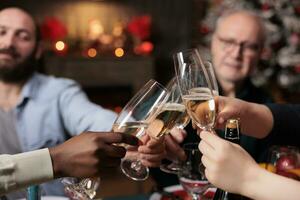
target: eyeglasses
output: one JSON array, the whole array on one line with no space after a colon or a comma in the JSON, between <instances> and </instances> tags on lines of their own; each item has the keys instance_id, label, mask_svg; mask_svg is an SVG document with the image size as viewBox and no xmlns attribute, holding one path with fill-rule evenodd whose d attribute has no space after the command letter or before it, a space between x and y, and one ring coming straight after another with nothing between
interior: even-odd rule
<instances>
[{"instance_id":1,"label":"eyeglasses","mask_svg":"<svg viewBox=\"0 0 300 200\"><path fill-rule=\"evenodd\" d=\"M257 54L260 48L260 46L258 44L246 42L237 42L236 40L232 39L228 39L218 36L220 35L215 35L218 40L223 44L223 49L226 50L232 50L237 47L239 47L240 48L243 55L251 56Z\"/></svg>"}]
</instances>

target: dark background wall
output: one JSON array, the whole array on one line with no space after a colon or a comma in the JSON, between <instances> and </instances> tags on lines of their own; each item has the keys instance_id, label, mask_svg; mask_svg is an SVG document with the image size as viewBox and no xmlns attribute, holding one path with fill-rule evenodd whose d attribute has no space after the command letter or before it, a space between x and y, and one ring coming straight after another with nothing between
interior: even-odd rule
<instances>
[{"instance_id":1,"label":"dark background wall","mask_svg":"<svg viewBox=\"0 0 300 200\"><path fill-rule=\"evenodd\" d=\"M199 3L195 4L195 1L191 0L162 0L158 1L150 0L131 0L105 1L80 0L82 1L74 0L24 0L13 1L9 0L1 0L0 4L0 8L3 8L7 6L19 6L26 9L33 14L37 21L40 21L43 17L48 16L57 15L59 18L65 15L62 11L68 12L70 14L80 17L81 13L79 13L75 10L70 10L72 5L79 4L83 2L87 2L100 5L108 10L105 14L107 18L112 18L115 13L109 13L109 9L112 7L117 7L122 8L127 11L127 15L134 15L149 14L152 18L152 34L151 38L155 46L153 54L155 65L155 78L159 81L163 83L167 82L173 74L173 67L172 54L180 49L182 49L190 47L193 39L193 25L195 21L195 16L198 17L197 10L199 11Z\"/></svg>"}]
</instances>

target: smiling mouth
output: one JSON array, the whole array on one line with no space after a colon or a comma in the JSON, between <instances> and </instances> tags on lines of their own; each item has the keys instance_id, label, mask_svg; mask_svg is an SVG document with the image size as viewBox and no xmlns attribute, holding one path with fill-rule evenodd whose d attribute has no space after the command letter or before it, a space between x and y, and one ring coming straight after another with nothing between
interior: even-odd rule
<instances>
[{"instance_id":1,"label":"smiling mouth","mask_svg":"<svg viewBox=\"0 0 300 200\"><path fill-rule=\"evenodd\" d=\"M228 67L236 69L240 69L241 67L241 65L239 64L233 64L225 63L225 66Z\"/></svg>"},{"instance_id":2,"label":"smiling mouth","mask_svg":"<svg viewBox=\"0 0 300 200\"><path fill-rule=\"evenodd\" d=\"M6 53L0 53L0 59L11 60L15 59L14 58L14 56L10 54Z\"/></svg>"}]
</instances>

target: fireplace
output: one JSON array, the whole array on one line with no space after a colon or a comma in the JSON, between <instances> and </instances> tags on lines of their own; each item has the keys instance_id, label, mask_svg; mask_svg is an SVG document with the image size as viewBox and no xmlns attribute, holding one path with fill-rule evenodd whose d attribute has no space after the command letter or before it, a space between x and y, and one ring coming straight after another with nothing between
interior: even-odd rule
<instances>
[{"instance_id":1,"label":"fireplace","mask_svg":"<svg viewBox=\"0 0 300 200\"><path fill-rule=\"evenodd\" d=\"M68 56L64 57L52 56L45 56L45 73L59 77L65 77L70 78L80 83L87 94L92 101L105 107L118 111L120 107L125 105L132 95L150 79L153 78L154 74L153 60L150 56L144 57L127 57L123 58L107 57L95 58L91 59L82 57L76 57Z\"/></svg>"}]
</instances>

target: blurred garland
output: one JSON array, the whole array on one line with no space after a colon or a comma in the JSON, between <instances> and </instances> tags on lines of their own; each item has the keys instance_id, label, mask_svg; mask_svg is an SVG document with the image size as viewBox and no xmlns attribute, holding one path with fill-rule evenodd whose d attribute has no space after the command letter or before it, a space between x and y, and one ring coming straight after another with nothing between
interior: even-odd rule
<instances>
[{"instance_id":1,"label":"blurred garland","mask_svg":"<svg viewBox=\"0 0 300 200\"><path fill-rule=\"evenodd\" d=\"M206 15L199 25L199 31L201 35L202 45L208 47L210 42L212 32L217 18L225 11L229 9L249 9L254 11L260 15L264 19L267 35L266 40L266 44L257 73L253 77L254 83L258 85L267 85L276 83L280 87L288 90L291 92L300 92L300 0L209 0L205 3L207 4Z\"/></svg>"}]
</instances>

